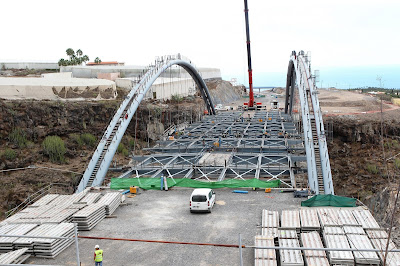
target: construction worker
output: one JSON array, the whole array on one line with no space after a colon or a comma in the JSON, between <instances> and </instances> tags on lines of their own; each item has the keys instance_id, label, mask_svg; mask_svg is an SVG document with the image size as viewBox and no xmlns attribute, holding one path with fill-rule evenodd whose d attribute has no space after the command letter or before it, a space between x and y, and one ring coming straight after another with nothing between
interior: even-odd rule
<instances>
[{"instance_id":1,"label":"construction worker","mask_svg":"<svg viewBox=\"0 0 400 266\"><path fill-rule=\"evenodd\" d=\"M95 266L102 266L103 256L103 250L99 249L99 245L96 245L95 248L94 256Z\"/></svg>"}]
</instances>

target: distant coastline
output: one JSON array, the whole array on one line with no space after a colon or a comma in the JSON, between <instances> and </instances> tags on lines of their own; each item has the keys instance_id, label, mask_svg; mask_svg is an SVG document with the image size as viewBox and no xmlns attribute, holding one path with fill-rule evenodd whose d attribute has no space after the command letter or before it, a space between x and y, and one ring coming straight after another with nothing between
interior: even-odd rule
<instances>
[{"instance_id":1,"label":"distant coastline","mask_svg":"<svg viewBox=\"0 0 400 266\"><path fill-rule=\"evenodd\" d=\"M388 89L400 89L400 65L388 65L386 66L371 66L349 67L345 67L341 68L337 67L321 68L316 67L312 68L320 70L320 75L319 82L317 82L317 87L328 88L334 87L340 89L375 87L382 87ZM286 87L286 77L287 73L283 72L272 72L268 73L264 72L256 72L253 74L254 86L256 88ZM244 84L247 88L248 84L248 81L238 77L238 82ZM377 77L381 77L381 81L377 80ZM273 86L265 84L273 84Z\"/></svg>"}]
</instances>

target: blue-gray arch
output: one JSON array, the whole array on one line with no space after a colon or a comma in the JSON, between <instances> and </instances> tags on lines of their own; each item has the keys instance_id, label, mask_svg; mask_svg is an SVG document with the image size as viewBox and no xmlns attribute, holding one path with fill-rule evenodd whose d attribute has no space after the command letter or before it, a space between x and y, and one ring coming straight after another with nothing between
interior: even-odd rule
<instances>
[{"instance_id":1,"label":"blue-gray arch","mask_svg":"<svg viewBox=\"0 0 400 266\"><path fill-rule=\"evenodd\" d=\"M178 59L168 59L164 61L156 61L155 65L151 66L136 85L129 93L122 103L108 126L101 139L76 190L77 192L81 192L87 187L94 186L98 186L102 184L109 167L119 144L123 136L139 105L157 78L169 68L174 65L178 65L188 72L195 82L205 103L209 115L215 115L215 109L206 84L194 66L189 61L181 60L178 56Z\"/></svg>"}]
</instances>

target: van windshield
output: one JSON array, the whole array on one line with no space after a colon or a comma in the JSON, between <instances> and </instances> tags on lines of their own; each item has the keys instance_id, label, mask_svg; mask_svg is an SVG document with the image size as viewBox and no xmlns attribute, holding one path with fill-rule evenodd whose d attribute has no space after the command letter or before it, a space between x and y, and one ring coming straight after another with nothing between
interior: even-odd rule
<instances>
[{"instance_id":1,"label":"van windshield","mask_svg":"<svg viewBox=\"0 0 400 266\"><path fill-rule=\"evenodd\" d=\"M195 202L205 202L207 201L207 197L204 195L193 195L192 197L192 201Z\"/></svg>"}]
</instances>

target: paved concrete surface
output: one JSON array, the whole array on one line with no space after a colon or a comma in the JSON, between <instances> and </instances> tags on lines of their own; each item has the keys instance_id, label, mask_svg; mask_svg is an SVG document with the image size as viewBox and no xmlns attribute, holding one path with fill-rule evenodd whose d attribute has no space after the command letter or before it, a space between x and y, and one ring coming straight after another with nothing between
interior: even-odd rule
<instances>
[{"instance_id":1,"label":"paved concrete surface","mask_svg":"<svg viewBox=\"0 0 400 266\"><path fill-rule=\"evenodd\" d=\"M114 214L119 218L105 219L91 231L80 233L83 235L105 237L126 238L175 241L213 243L226 244L238 244L238 234L241 233L244 245L254 245L254 236L261 233L261 221L262 209L276 210L293 209L299 206L301 200L293 198L293 193L266 193L262 190L251 191L247 194L232 193L232 189L216 189L217 202L211 213L202 213L190 214L189 209L189 199L192 189L184 188L174 188L169 191L145 191L141 190L141 194L126 200L133 205L119 207ZM235 265L239 265L239 249L235 248L149 243L120 241L79 239L80 257L83 265L93 265L93 257L94 247L97 243L104 251L104 265ZM75 245L72 245L55 259L47 259L31 258L27 263L41 264L76 265ZM246 247L243 251L244 265L254 265L254 250Z\"/></svg>"}]
</instances>

